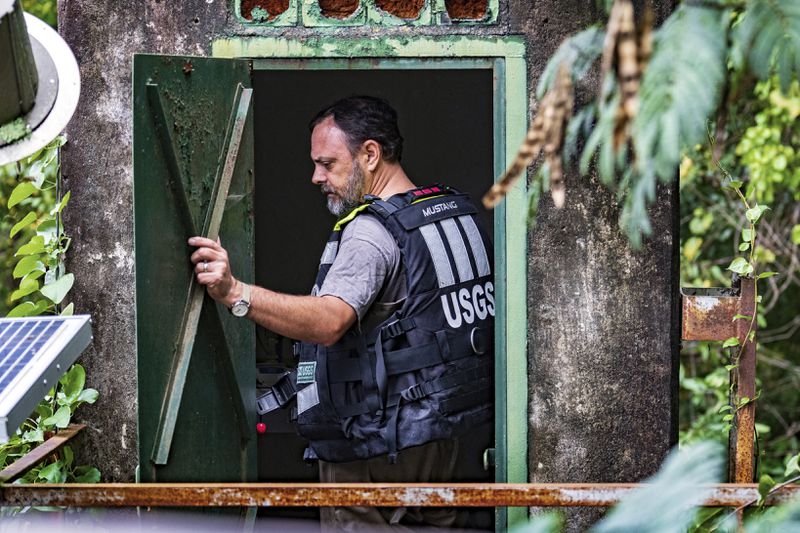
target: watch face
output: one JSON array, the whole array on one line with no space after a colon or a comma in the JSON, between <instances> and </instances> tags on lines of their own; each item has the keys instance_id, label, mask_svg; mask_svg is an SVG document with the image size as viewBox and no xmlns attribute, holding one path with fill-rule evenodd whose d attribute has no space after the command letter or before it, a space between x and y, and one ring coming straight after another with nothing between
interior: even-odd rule
<instances>
[{"instance_id":1,"label":"watch face","mask_svg":"<svg viewBox=\"0 0 800 533\"><path fill-rule=\"evenodd\" d=\"M237 317L243 317L247 314L249 307L248 303L241 301L237 301L231 309L232 314Z\"/></svg>"}]
</instances>

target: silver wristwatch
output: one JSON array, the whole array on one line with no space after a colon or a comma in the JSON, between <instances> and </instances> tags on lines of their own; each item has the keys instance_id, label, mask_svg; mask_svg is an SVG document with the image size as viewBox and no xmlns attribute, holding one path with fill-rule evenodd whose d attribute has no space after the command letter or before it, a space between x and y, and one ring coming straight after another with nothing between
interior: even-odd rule
<instances>
[{"instance_id":1,"label":"silver wristwatch","mask_svg":"<svg viewBox=\"0 0 800 533\"><path fill-rule=\"evenodd\" d=\"M250 287L248 284L242 283L243 286L241 299L237 301L231 306L230 311L234 316L239 317L245 317L249 311L250 305Z\"/></svg>"}]
</instances>

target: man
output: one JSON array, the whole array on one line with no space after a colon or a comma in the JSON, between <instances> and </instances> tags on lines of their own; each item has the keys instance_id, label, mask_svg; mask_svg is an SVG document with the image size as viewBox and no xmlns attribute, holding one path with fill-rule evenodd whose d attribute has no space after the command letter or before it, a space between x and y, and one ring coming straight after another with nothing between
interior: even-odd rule
<instances>
[{"instance_id":1,"label":"man","mask_svg":"<svg viewBox=\"0 0 800 533\"><path fill-rule=\"evenodd\" d=\"M320 459L320 477L323 482L443 482L451 479L456 458L458 433L492 418L492 337L494 306L490 266L491 247L474 222L475 209L465 196L445 187L416 188L401 166L402 144L395 111L383 100L364 96L346 98L321 111L311 122L311 158L315 165L312 180L326 197L328 209L339 219L322 257L318 278L310 296L294 296L245 285L233 277L226 253L219 242L195 236L188 243L199 248L191 256L198 282L205 285L210 296L240 315L284 336L301 341L298 368L285 382L297 398L298 432L309 440L311 457ZM336 508L322 509L322 524L333 529L368 530L401 524L453 525L456 517L454 510L430 508Z\"/></svg>"}]
</instances>

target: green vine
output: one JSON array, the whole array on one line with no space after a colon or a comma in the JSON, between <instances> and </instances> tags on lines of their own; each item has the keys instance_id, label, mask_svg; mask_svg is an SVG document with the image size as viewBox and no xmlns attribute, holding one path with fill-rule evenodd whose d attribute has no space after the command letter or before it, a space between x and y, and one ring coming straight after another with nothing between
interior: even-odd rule
<instances>
[{"instance_id":1,"label":"green vine","mask_svg":"<svg viewBox=\"0 0 800 533\"><path fill-rule=\"evenodd\" d=\"M61 136L37 153L21 161L8 165L2 169L7 179L14 180L16 184L11 191L6 204L13 225L9 233L16 262L11 273L17 288L7 297L7 303L15 306L7 313L8 317L36 316L45 313L59 313L70 316L75 308L71 303L62 309L62 303L74 282L74 275L65 272L64 258L71 241L64 230L60 215L70 200L69 191L62 197L59 193L59 149L66 140Z\"/></svg>"},{"instance_id":2,"label":"green vine","mask_svg":"<svg viewBox=\"0 0 800 533\"><path fill-rule=\"evenodd\" d=\"M72 315L75 308L71 302L64 307L64 302L74 282L74 275L65 271L64 259L71 242L62 224L62 213L70 200L70 193L62 194L60 187L60 170L59 151L66 138L59 136L42 150L23 160L0 167L0 208L8 212L0 220L0 268L11 273L10 279L0 285L0 308L7 309L7 317L22 317L49 314ZM80 364L72 366L8 441L0 446L0 468L5 468L62 429L68 427L77 409L82 405L95 403L99 395L95 389L85 388L85 370ZM75 464L73 449L65 445L62 449L26 473L19 481L26 483L62 483L67 482L94 483L100 480L100 471L93 466ZM20 508L1 509L0 515L21 512Z\"/></svg>"},{"instance_id":3,"label":"green vine","mask_svg":"<svg viewBox=\"0 0 800 533\"><path fill-rule=\"evenodd\" d=\"M753 316L740 314L734 315L733 320L748 320L748 329L744 337L745 343L737 337L730 337L723 342L723 348L738 347L737 353L733 358L731 364L725 366L726 371L731 372L730 390L733 403L722 408L721 412L734 410L738 411L757 399L757 397L738 396L737 378L738 373L733 371L738 369L740 360L746 345L753 342L755 338L755 325L758 314L761 297L758 293L758 280L774 276L778 272L766 271L755 275L757 264L755 252L756 248L757 225L763 214L769 207L765 205L756 203L752 207L746 196L742 192L743 182L739 180L729 180L726 186L736 193L745 210L746 226L741 229L741 242L738 248L740 252L748 252L747 258L739 256L733 259L727 269L743 277L754 278L753 291L753 299L755 303ZM725 430L731 430L730 424L735 416L731 413L723 415L723 422L727 423ZM720 166L723 173L728 173Z\"/></svg>"}]
</instances>

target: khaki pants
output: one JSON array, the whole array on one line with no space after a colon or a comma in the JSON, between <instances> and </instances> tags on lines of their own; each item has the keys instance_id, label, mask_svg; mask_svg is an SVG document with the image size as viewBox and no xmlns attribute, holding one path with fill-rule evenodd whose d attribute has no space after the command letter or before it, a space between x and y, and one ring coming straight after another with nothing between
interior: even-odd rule
<instances>
[{"instance_id":1,"label":"khaki pants","mask_svg":"<svg viewBox=\"0 0 800 533\"><path fill-rule=\"evenodd\" d=\"M319 460L320 482L348 483L352 482L423 483L428 482L435 483L451 481L458 450L458 440L442 440L399 451L397 464L390 464L385 456L345 463L330 463ZM414 531L418 528L449 527L455 525L457 517L456 509L431 507L408 507L390 508L368 507L322 507L321 512L321 528L323 532L344 531Z\"/></svg>"}]
</instances>

